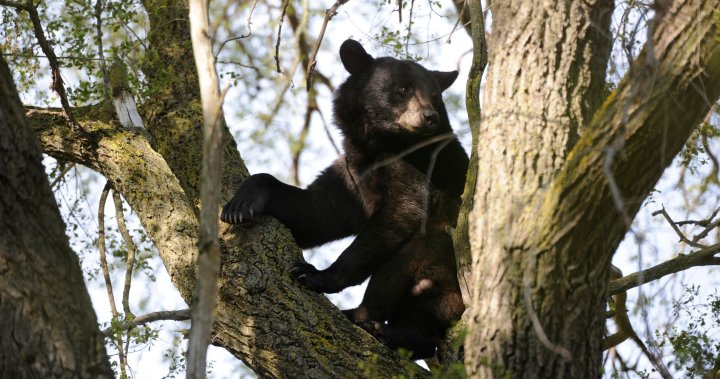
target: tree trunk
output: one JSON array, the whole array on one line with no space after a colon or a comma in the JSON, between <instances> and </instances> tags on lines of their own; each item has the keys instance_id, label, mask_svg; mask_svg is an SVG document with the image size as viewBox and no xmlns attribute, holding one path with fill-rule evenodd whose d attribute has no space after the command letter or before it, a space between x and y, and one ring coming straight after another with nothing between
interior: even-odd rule
<instances>
[{"instance_id":1,"label":"tree trunk","mask_svg":"<svg viewBox=\"0 0 720 379\"><path fill-rule=\"evenodd\" d=\"M2 328L0 335L0 378L113 378L104 345L104 337L99 331L97 321L83 280L77 255L70 248L63 223L41 163L41 149L27 122L8 67L4 59L0 56L0 155L2 162L0 173L0 324Z\"/></svg>"},{"instance_id":2,"label":"tree trunk","mask_svg":"<svg viewBox=\"0 0 720 379\"><path fill-rule=\"evenodd\" d=\"M611 2L563 2L551 5L545 1L493 3L493 28L481 135L485 144L479 148L480 165L471 225L475 293L466 350L466 361L470 375L481 377L520 377L587 378L600 377L605 304L610 259L642 202L696 125L703 119L720 91L720 53L716 39L717 27L711 16L719 1L675 1L667 9L657 8L646 48L615 91L601 105L609 40L608 22Z\"/></svg>"}]
</instances>

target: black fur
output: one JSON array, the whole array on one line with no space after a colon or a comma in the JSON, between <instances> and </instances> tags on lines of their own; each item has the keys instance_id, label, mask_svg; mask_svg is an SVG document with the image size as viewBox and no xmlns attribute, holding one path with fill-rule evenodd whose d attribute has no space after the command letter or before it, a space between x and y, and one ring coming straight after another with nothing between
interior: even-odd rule
<instances>
[{"instance_id":1,"label":"black fur","mask_svg":"<svg viewBox=\"0 0 720 379\"><path fill-rule=\"evenodd\" d=\"M350 319L390 347L411 350L415 359L432 356L449 326L458 320L464 309L457 279L453 245L447 229L455 225L469 159L452 132L440 94L456 80L457 72L428 71L417 63L386 57L374 59L356 41L346 40L340 50L341 61L351 75L337 90L334 101L335 122L343 133L345 154L327 168L304 190L282 183L269 174L253 175L242 183L235 196L223 209L221 219L229 223L249 222L260 213L275 217L289 228L299 246L307 248L352 235L357 237L330 267L322 271L307 263L296 263L289 271L304 286L319 292L333 293L371 278L362 303L357 309L343 311Z\"/></svg>"}]
</instances>

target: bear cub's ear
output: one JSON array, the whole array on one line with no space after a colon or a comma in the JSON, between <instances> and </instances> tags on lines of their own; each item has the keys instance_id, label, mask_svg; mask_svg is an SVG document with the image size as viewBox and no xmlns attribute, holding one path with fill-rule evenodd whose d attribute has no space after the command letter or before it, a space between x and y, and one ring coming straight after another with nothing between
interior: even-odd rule
<instances>
[{"instance_id":1,"label":"bear cub's ear","mask_svg":"<svg viewBox=\"0 0 720 379\"><path fill-rule=\"evenodd\" d=\"M431 75L434 77L441 89L441 91L444 91L452 85L458 76L458 71L442 72L444 71L430 71Z\"/></svg>"},{"instance_id":2,"label":"bear cub's ear","mask_svg":"<svg viewBox=\"0 0 720 379\"><path fill-rule=\"evenodd\" d=\"M346 70L352 75L357 74L367 69L373 63L374 59L364 49L359 42L351 39L346 39L340 47L340 58Z\"/></svg>"}]
</instances>

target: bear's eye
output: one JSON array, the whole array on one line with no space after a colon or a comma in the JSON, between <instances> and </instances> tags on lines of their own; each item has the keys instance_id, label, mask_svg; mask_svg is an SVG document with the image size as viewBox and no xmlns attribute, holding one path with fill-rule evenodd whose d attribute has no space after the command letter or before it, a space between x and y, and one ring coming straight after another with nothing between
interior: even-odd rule
<instances>
[{"instance_id":1,"label":"bear's eye","mask_svg":"<svg viewBox=\"0 0 720 379\"><path fill-rule=\"evenodd\" d=\"M410 93L411 91L411 87L407 85L403 86L401 86L398 88L398 92L405 95Z\"/></svg>"}]
</instances>

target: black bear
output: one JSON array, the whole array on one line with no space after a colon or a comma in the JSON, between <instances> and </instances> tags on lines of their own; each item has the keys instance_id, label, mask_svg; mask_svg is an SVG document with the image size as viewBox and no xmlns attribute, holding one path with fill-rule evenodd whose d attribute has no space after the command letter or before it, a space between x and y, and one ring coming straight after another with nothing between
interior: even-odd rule
<instances>
[{"instance_id":1,"label":"black bear","mask_svg":"<svg viewBox=\"0 0 720 379\"><path fill-rule=\"evenodd\" d=\"M457 78L457 71L447 72L431 71L414 62L387 57L373 58L355 40L345 40L340 49L340 58L350 76L337 90L333 101L334 121L343 134L344 154L325 170L304 190L281 182L269 174L255 174L243 182L232 199L222 210L221 219L228 223L247 223L260 213L275 217L290 229L299 247L307 248L352 235L357 236L334 263L323 271L307 263L297 263L290 268L290 274L306 287L318 292L333 293L371 278L361 305L355 309L343 311L351 320L393 349L402 348L412 351L414 359L431 357L450 326L459 319L464 309L457 278L453 246L448 230L456 224L468 163L467 155L452 131L441 95Z\"/></svg>"}]
</instances>

